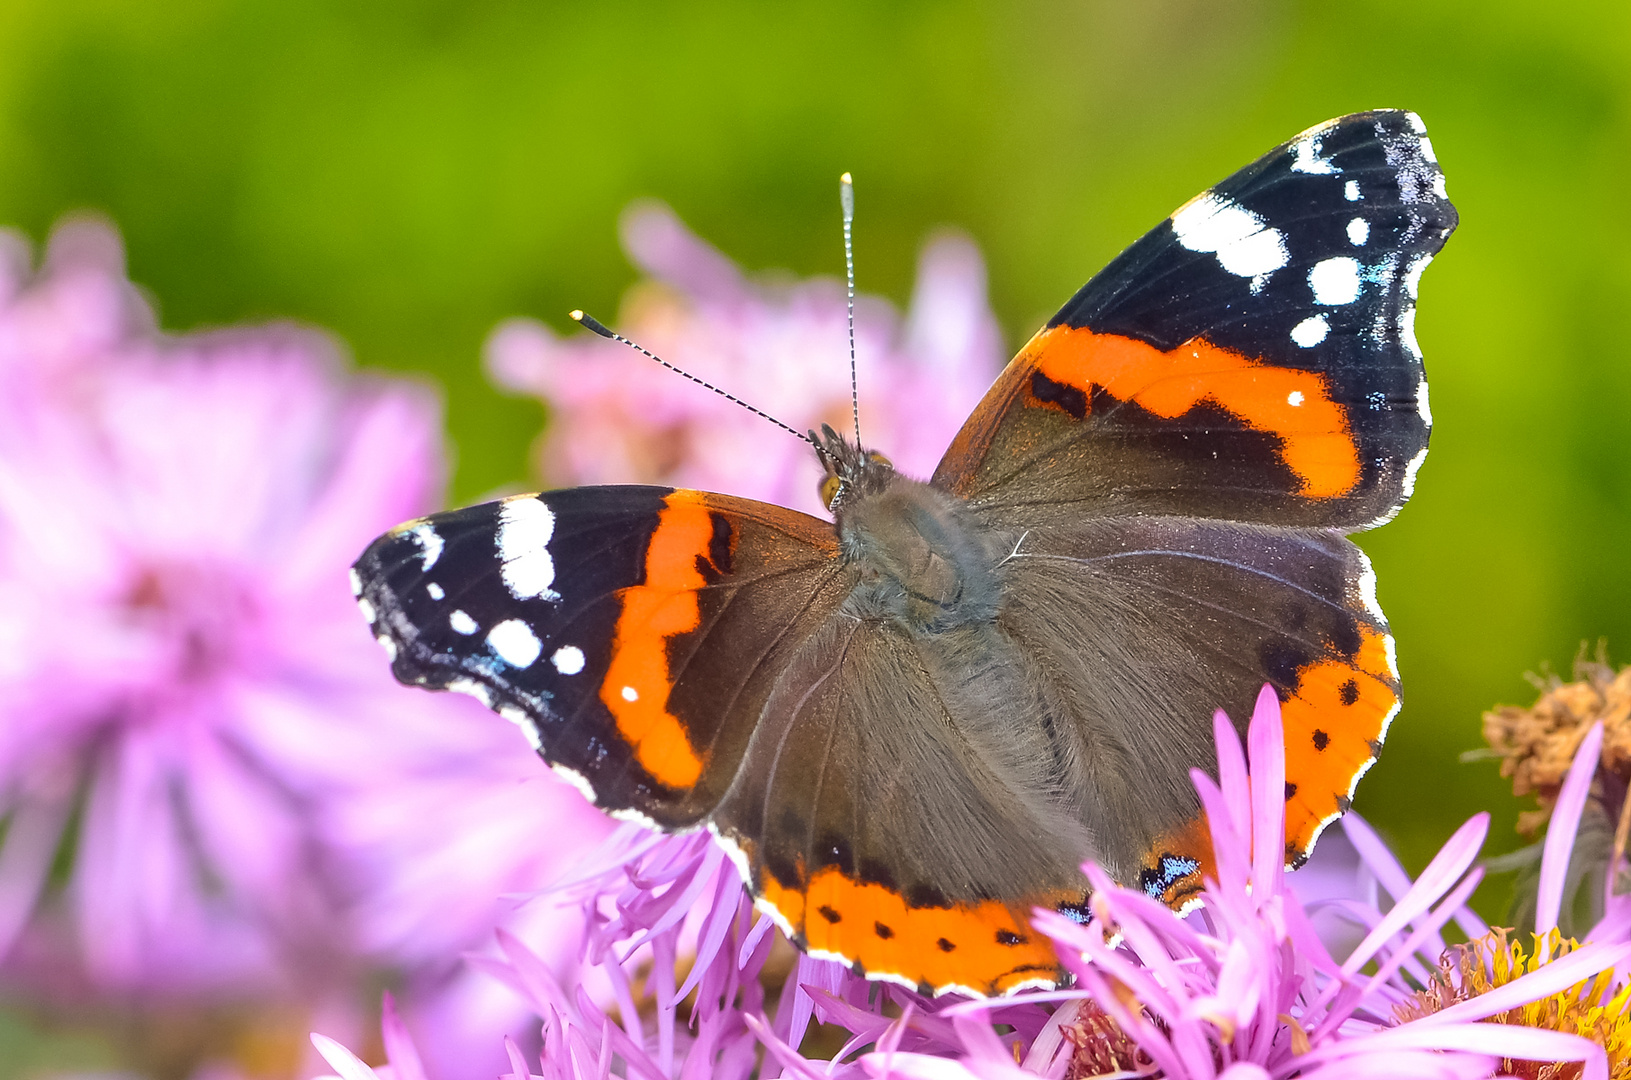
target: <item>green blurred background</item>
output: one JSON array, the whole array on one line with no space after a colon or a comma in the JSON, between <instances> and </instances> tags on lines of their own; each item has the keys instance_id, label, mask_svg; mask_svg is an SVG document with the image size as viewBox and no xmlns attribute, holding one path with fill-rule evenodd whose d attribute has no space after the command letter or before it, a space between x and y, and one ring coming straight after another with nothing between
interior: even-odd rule
<instances>
[{"instance_id":1,"label":"green blurred background","mask_svg":"<svg viewBox=\"0 0 1631 1080\"><path fill-rule=\"evenodd\" d=\"M1100 265L1189 196L1304 127L1339 113L1379 106L1409 107L1425 117L1464 224L1425 278L1418 332L1432 379L1436 437L1413 502L1394 524L1365 538L1397 636L1407 704L1358 801L1417 869L1457 822L1478 808L1495 809L1494 848L1515 847L1515 805L1491 765L1458 765L1488 705L1534 699L1522 673L1549 664L1566 674L1580 641L1606 637L1616 658L1631 648L1631 342L1631 112L1631 4L1611 2L1269 2L1005 3L712 2L601 5L441 0L0 3L0 219L40 238L63 212L92 206L122 226L133 277L156 297L167 329L290 316L332 328L365 366L429 373L446 388L457 453L456 499L525 480L525 450L543 418L536 404L499 396L479 374L479 346L499 318L530 313L564 330L569 307L611 312L634 275L616 243L616 216L635 197L656 196L743 265L830 274L841 270L834 177L855 172L862 206L857 243L862 286L905 303L922 238L942 222L970 231L989 259L993 303L1014 346Z\"/></svg>"}]
</instances>

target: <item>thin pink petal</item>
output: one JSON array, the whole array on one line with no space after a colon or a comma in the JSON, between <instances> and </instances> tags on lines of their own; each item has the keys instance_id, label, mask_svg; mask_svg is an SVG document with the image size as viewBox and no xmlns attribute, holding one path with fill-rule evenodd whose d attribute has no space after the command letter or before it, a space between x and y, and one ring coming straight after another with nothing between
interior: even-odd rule
<instances>
[{"instance_id":1,"label":"thin pink petal","mask_svg":"<svg viewBox=\"0 0 1631 1080\"><path fill-rule=\"evenodd\" d=\"M341 1080L382 1080L377 1073L336 1040L317 1033L311 1033L310 1038L313 1045L323 1057L335 1070Z\"/></svg>"},{"instance_id":2,"label":"thin pink petal","mask_svg":"<svg viewBox=\"0 0 1631 1080\"><path fill-rule=\"evenodd\" d=\"M1343 965L1343 971L1349 974L1357 973L1384 944L1431 907L1433 903L1461 877L1476 856L1487 833L1489 818L1488 813L1480 813L1469 819L1439 851L1418 880L1402 895L1376 928L1371 931Z\"/></svg>"},{"instance_id":3,"label":"thin pink petal","mask_svg":"<svg viewBox=\"0 0 1631 1080\"><path fill-rule=\"evenodd\" d=\"M1273 688L1267 684L1260 690L1248 732L1252 798L1253 886L1260 890L1279 886L1285 862L1285 764L1284 741L1279 700Z\"/></svg>"},{"instance_id":4,"label":"thin pink petal","mask_svg":"<svg viewBox=\"0 0 1631 1080\"><path fill-rule=\"evenodd\" d=\"M1562 991L1606 969L1611 968L1631 957L1631 943L1589 944L1573 952L1543 964L1536 970L1480 995L1414 1021L1412 1025L1433 1026L1479 1020Z\"/></svg>"},{"instance_id":5,"label":"thin pink petal","mask_svg":"<svg viewBox=\"0 0 1631 1080\"><path fill-rule=\"evenodd\" d=\"M1602 721L1597 721L1587 733L1577 750L1559 794L1545 838L1536 906L1536 934L1546 935L1556 928L1561 906L1563 887L1581 816L1597 766L1603 733Z\"/></svg>"}]
</instances>

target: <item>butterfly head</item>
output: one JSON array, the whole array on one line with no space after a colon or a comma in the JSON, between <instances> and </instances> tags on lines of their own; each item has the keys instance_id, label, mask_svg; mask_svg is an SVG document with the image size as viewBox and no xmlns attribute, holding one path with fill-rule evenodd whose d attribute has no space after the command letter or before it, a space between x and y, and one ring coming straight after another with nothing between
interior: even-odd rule
<instances>
[{"instance_id":1,"label":"butterfly head","mask_svg":"<svg viewBox=\"0 0 1631 1080\"><path fill-rule=\"evenodd\" d=\"M818 489L824 505L836 515L842 505L858 496L880 492L889 486L896 473L889 459L877 451L863 449L857 444L851 444L827 425L823 425L819 437L812 431L809 436L826 471Z\"/></svg>"}]
</instances>

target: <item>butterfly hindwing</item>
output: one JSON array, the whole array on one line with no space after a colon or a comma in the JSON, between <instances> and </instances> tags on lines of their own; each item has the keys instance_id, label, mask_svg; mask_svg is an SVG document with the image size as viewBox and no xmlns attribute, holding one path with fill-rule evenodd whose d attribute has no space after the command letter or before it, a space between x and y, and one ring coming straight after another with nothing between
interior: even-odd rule
<instances>
[{"instance_id":1,"label":"butterfly hindwing","mask_svg":"<svg viewBox=\"0 0 1631 1080\"><path fill-rule=\"evenodd\" d=\"M841 596L831 525L777 506L737 498L656 487L584 487L516 497L412 521L378 539L356 563L360 599L402 682L470 693L523 727L549 762L608 811L630 813L670 829L695 825L718 803L782 667L781 653L819 625Z\"/></svg>"},{"instance_id":2,"label":"butterfly hindwing","mask_svg":"<svg viewBox=\"0 0 1631 1080\"><path fill-rule=\"evenodd\" d=\"M1058 964L1044 940L1028 930L1029 912L1035 904L1080 903L1084 887L1078 864L1092 847L1066 802L1051 797L1062 781L1045 713L1025 690L1031 669L994 628L969 628L926 640L867 614L852 602L795 653L764 713L734 786L713 818L718 833L744 853L748 880L794 941L816 955L835 957L929 993L961 988L987 995L1058 980Z\"/></svg>"},{"instance_id":3,"label":"butterfly hindwing","mask_svg":"<svg viewBox=\"0 0 1631 1080\"><path fill-rule=\"evenodd\" d=\"M1416 288L1422 270L1458 221L1421 121L1408 112L1380 111L1343 117L1312 129L1187 203L1088 282L1010 364L952 445L936 472L936 482L1007 519L1067 520L1086 514L1173 514L1290 525L1361 529L1387 520L1407 498L1426 449L1430 422L1422 363L1413 330Z\"/></svg>"},{"instance_id":4,"label":"butterfly hindwing","mask_svg":"<svg viewBox=\"0 0 1631 1080\"><path fill-rule=\"evenodd\" d=\"M1328 530L1290 529L1188 518L1144 518L1087 520L1067 529L1030 531L1003 566L1009 605L1000 622L1041 671L1053 672L1074 703L1084 766L1075 780L1089 797L1099 860L1119 879L1175 903L1199 888L1199 874L1164 872L1163 859L1199 872L1211 858L1188 769L1215 770L1211 718L1221 708L1243 729L1260 688L1268 682L1282 699L1287 746L1287 859L1294 863L1305 856L1322 826L1346 809L1358 777L1373 759L1399 704L1398 678L1368 559L1353 543Z\"/></svg>"}]
</instances>

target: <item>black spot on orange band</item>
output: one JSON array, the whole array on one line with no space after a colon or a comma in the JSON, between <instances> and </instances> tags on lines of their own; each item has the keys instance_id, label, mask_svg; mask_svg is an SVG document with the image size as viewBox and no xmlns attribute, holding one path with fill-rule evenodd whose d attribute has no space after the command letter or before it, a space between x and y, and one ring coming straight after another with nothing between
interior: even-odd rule
<instances>
[{"instance_id":1,"label":"black spot on orange band","mask_svg":"<svg viewBox=\"0 0 1631 1080\"><path fill-rule=\"evenodd\" d=\"M1050 906L1069 899L1047 895L1028 902L970 901L927 907L914 906L898 891L872 881L852 878L839 866L823 866L791 886L762 871L758 877L760 899L774 907L803 939L809 952L841 958L859 972L890 975L940 991L959 986L995 996L1024 985L1056 985L1060 977L1056 954L1045 940L1033 940L1021 918L1033 903ZM806 913L820 914L820 918L806 918Z\"/></svg>"},{"instance_id":2,"label":"black spot on orange band","mask_svg":"<svg viewBox=\"0 0 1631 1080\"><path fill-rule=\"evenodd\" d=\"M1383 632L1361 624L1357 629L1358 646L1351 654L1331 653L1309 659L1282 691L1288 786L1296 785L1295 796L1288 798L1286 820L1287 848L1292 857L1307 850L1320 823L1343 811L1356 778L1377 755L1386 726L1399 702L1391 655L1391 643Z\"/></svg>"}]
</instances>

